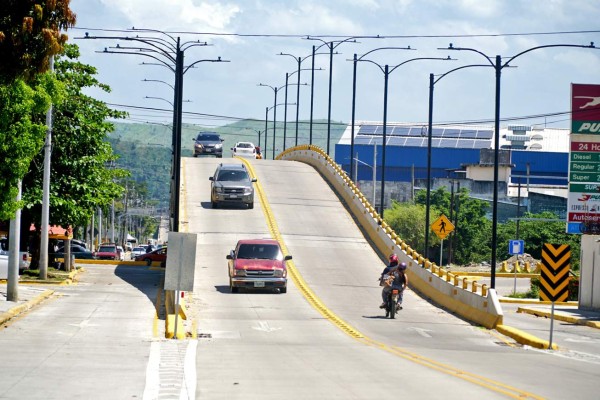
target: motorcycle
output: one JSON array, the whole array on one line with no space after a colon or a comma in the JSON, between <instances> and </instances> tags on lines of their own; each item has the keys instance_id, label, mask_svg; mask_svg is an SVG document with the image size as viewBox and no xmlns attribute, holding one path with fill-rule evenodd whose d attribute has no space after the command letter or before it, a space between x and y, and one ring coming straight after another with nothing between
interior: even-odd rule
<instances>
[{"instance_id":1,"label":"motorcycle","mask_svg":"<svg viewBox=\"0 0 600 400\"><path fill-rule=\"evenodd\" d=\"M395 315L399 310L398 299L399 301L400 290L397 288L392 288L389 293L387 297L385 308L386 314L386 318L395 319Z\"/></svg>"}]
</instances>

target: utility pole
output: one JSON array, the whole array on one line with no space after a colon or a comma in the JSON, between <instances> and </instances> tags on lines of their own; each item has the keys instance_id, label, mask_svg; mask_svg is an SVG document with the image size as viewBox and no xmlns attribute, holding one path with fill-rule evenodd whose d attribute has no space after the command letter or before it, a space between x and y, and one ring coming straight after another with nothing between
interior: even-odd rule
<instances>
[{"instance_id":1,"label":"utility pole","mask_svg":"<svg viewBox=\"0 0 600 400\"><path fill-rule=\"evenodd\" d=\"M39 267L39 278L43 280L47 279L48 259L49 216L50 194L51 150L52 152L52 116L53 108L51 104L46 114L46 122L47 128L46 141L44 147L44 160L43 183L42 215L41 222L40 254ZM54 61L53 57L50 57L50 71L54 71Z\"/></svg>"},{"instance_id":2,"label":"utility pole","mask_svg":"<svg viewBox=\"0 0 600 400\"><path fill-rule=\"evenodd\" d=\"M15 218L10 220L9 258L7 288L7 300L16 302L18 299L18 279L19 258L20 236L21 214L21 209L16 209ZM17 202L21 200L21 180L18 183L18 193L16 199Z\"/></svg>"}]
</instances>

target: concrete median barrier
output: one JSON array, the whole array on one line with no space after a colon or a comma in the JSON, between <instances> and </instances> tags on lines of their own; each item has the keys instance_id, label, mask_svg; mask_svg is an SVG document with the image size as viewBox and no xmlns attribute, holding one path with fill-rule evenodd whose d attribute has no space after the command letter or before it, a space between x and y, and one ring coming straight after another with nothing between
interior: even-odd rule
<instances>
[{"instance_id":1,"label":"concrete median barrier","mask_svg":"<svg viewBox=\"0 0 600 400\"><path fill-rule=\"evenodd\" d=\"M382 219L374 208L341 168L320 148L310 145L303 145L288 149L279 155L277 159L303 162L312 166L321 173L343 200L382 257L386 258L392 252L397 253L400 260L407 263L411 287L443 307L467 320L491 329L503 323L503 312L496 291L477 284L463 285L461 281L450 276L445 271L426 259L401 239Z\"/></svg>"}]
</instances>

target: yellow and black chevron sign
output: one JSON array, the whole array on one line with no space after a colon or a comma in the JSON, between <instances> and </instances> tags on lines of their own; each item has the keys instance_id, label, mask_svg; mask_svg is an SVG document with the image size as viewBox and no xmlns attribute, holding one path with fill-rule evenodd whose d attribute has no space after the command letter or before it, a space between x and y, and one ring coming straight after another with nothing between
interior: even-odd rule
<instances>
[{"instance_id":1,"label":"yellow and black chevron sign","mask_svg":"<svg viewBox=\"0 0 600 400\"><path fill-rule=\"evenodd\" d=\"M540 299L544 301L566 301L568 297L568 291L571 254L570 246L565 244L559 245L544 243L542 251L542 265L540 279Z\"/></svg>"}]
</instances>

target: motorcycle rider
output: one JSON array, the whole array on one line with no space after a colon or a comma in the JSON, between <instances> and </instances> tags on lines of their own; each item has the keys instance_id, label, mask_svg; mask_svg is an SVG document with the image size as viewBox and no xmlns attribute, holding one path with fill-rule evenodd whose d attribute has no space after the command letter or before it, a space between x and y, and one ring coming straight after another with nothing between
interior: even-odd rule
<instances>
[{"instance_id":1,"label":"motorcycle rider","mask_svg":"<svg viewBox=\"0 0 600 400\"><path fill-rule=\"evenodd\" d=\"M407 264L403 262L399 264L397 255L393 254L389 257L390 264L383 270L380 279L380 283L383 287L382 292L382 298L383 302L380 308L385 308L388 296L393 288L399 289L398 309L402 309L401 305L403 300L403 293L408 284L408 279L406 272ZM385 283L386 279L388 283Z\"/></svg>"},{"instance_id":2,"label":"motorcycle rider","mask_svg":"<svg viewBox=\"0 0 600 400\"><path fill-rule=\"evenodd\" d=\"M389 262L382 272L379 279L380 283L380 286L383 286L382 292L382 296L383 302L379 308L385 308L386 303L388 294L391 289L391 286L386 284L385 280L389 277L390 272L394 269L396 269L399 263L398 256L392 252L388 259Z\"/></svg>"}]
</instances>

